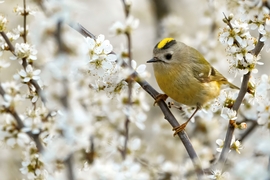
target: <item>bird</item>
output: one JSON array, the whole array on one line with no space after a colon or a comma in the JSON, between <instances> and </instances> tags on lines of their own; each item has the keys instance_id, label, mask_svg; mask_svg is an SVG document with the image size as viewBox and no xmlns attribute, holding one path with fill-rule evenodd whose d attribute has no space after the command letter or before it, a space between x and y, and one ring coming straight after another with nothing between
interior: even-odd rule
<instances>
[{"instance_id":1,"label":"bird","mask_svg":"<svg viewBox=\"0 0 270 180\"><path fill-rule=\"evenodd\" d=\"M180 104L184 104L191 107L195 107L195 111L193 113L185 123L173 128L175 136L178 132L183 131L188 123L197 112L199 110L208 102L216 98L220 93L222 85L227 85L233 89L239 89L238 87L231 83L207 61L199 51L173 38L167 37L157 43L153 50L153 58L147 61L147 63L152 63L155 77L160 89L166 94L159 94L155 99L155 104L162 99L165 101L169 97Z\"/></svg>"}]
</instances>

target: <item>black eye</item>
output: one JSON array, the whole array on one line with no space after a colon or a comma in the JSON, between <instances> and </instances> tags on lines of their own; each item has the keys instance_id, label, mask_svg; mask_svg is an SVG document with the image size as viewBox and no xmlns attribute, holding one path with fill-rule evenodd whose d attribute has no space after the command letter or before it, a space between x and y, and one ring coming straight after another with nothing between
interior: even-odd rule
<instances>
[{"instance_id":1,"label":"black eye","mask_svg":"<svg viewBox=\"0 0 270 180\"><path fill-rule=\"evenodd\" d=\"M168 53L167 55L166 53L164 57L168 60L170 60L172 58L172 54Z\"/></svg>"}]
</instances>

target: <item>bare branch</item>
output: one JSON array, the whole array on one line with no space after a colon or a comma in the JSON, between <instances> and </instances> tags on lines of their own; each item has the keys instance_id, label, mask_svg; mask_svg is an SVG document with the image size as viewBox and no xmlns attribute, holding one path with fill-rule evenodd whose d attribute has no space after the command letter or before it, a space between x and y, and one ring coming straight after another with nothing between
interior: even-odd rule
<instances>
[{"instance_id":1,"label":"bare branch","mask_svg":"<svg viewBox=\"0 0 270 180\"><path fill-rule=\"evenodd\" d=\"M24 16L23 23L24 31L23 35L24 43L28 42L27 41L26 24L27 24L26 21L27 14L26 11L26 0L23 0L23 5L24 9L23 18Z\"/></svg>"},{"instance_id":2,"label":"bare branch","mask_svg":"<svg viewBox=\"0 0 270 180\"><path fill-rule=\"evenodd\" d=\"M74 176L73 163L73 156L72 154L65 160L65 164L67 173L67 179L70 180L75 180Z\"/></svg>"}]
</instances>

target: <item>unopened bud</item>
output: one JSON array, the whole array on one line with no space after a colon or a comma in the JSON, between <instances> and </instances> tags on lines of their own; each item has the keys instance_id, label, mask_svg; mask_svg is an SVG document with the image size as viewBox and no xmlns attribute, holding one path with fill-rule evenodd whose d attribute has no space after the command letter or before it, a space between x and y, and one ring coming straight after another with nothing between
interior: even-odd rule
<instances>
[{"instance_id":1,"label":"unopened bud","mask_svg":"<svg viewBox=\"0 0 270 180\"><path fill-rule=\"evenodd\" d=\"M233 19L234 15L231 13L228 18L229 21Z\"/></svg>"},{"instance_id":2,"label":"unopened bud","mask_svg":"<svg viewBox=\"0 0 270 180\"><path fill-rule=\"evenodd\" d=\"M247 124L244 122L242 123L240 123L237 128L241 129L242 130L247 128Z\"/></svg>"}]
</instances>

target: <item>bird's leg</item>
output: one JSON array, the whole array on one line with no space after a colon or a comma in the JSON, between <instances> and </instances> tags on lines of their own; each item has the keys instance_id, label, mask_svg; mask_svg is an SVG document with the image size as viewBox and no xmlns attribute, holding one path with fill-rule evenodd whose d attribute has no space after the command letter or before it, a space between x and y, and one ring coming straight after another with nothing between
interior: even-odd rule
<instances>
[{"instance_id":1,"label":"bird's leg","mask_svg":"<svg viewBox=\"0 0 270 180\"><path fill-rule=\"evenodd\" d=\"M180 132L183 131L188 123L197 112L199 109L200 111L200 106L197 106L195 110L188 120L184 123L178 126L173 128L172 130L175 131L173 135L175 136L176 135Z\"/></svg>"},{"instance_id":2,"label":"bird's leg","mask_svg":"<svg viewBox=\"0 0 270 180\"><path fill-rule=\"evenodd\" d=\"M169 97L165 94L159 94L155 97L155 101L153 105L155 106L160 100L162 100L167 101L165 100Z\"/></svg>"}]
</instances>

